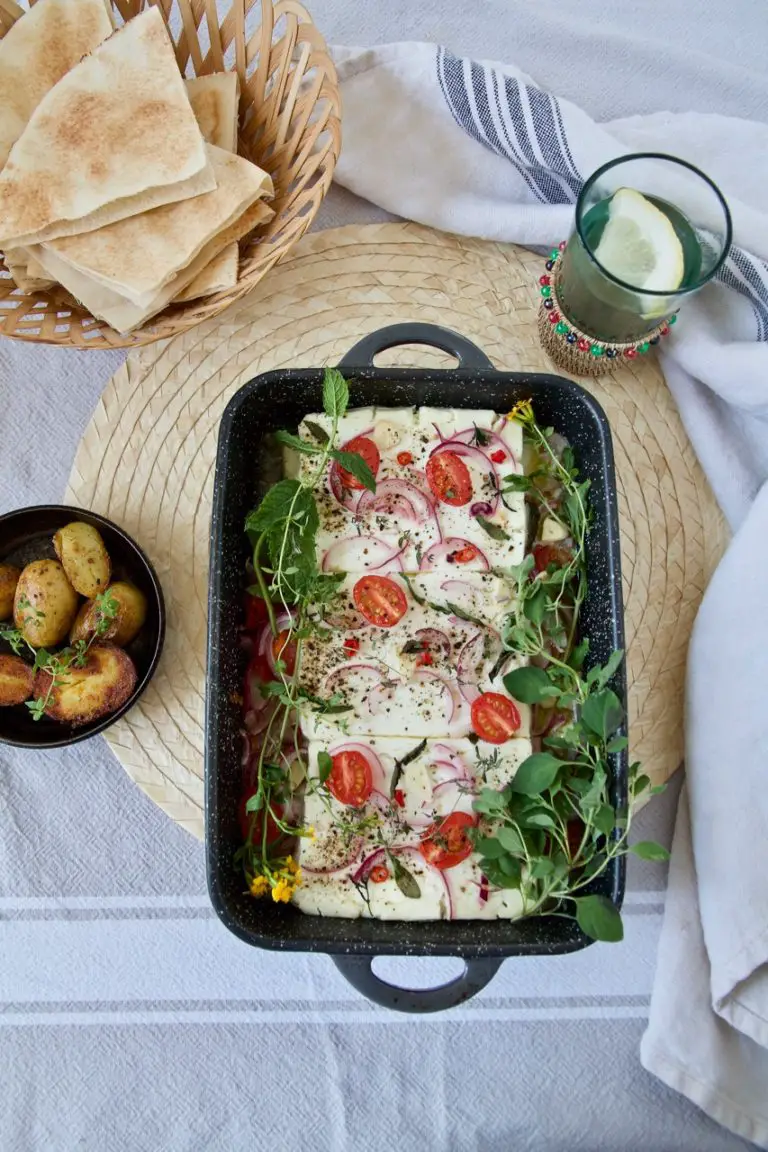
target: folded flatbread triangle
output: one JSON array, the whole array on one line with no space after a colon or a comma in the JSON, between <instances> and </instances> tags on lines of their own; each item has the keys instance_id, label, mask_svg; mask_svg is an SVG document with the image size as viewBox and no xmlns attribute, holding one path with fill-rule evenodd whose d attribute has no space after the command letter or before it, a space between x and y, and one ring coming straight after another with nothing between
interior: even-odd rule
<instances>
[{"instance_id":1,"label":"folded flatbread triangle","mask_svg":"<svg viewBox=\"0 0 768 1152\"><path fill-rule=\"evenodd\" d=\"M152 6L117 32L65 75L45 96L32 115L26 128L14 145L0 179L0 249L91 231L135 214L212 190L216 181L207 161L203 138L192 110L160 10Z\"/></svg>"},{"instance_id":2,"label":"folded flatbread triangle","mask_svg":"<svg viewBox=\"0 0 768 1152\"><path fill-rule=\"evenodd\" d=\"M41 262L49 275L58 281L95 316L101 318L121 333L129 333L166 307L191 280L195 278L225 246L238 240L275 214L262 201L256 201L231 225L205 245L196 258L159 292L149 305L140 307L129 302L123 297L67 265L52 251L41 249Z\"/></svg>"},{"instance_id":3,"label":"folded flatbread triangle","mask_svg":"<svg viewBox=\"0 0 768 1152\"><path fill-rule=\"evenodd\" d=\"M110 12L104 0L40 0L21 16L0 41L0 170L4 167L12 147L22 134L33 112L55 84L85 56L111 35L114 29Z\"/></svg>"},{"instance_id":4,"label":"folded flatbread triangle","mask_svg":"<svg viewBox=\"0 0 768 1152\"><path fill-rule=\"evenodd\" d=\"M211 238L233 223L253 202L274 190L269 175L241 157L210 145L205 146L218 186L209 193L173 204L169 204L115 223L93 232L58 239L39 246L29 246L30 254L46 267L43 251L50 251L71 267L141 307L151 302L159 290L194 259Z\"/></svg>"},{"instance_id":5,"label":"folded flatbread triangle","mask_svg":"<svg viewBox=\"0 0 768 1152\"><path fill-rule=\"evenodd\" d=\"M237 153L239 86L239 78L236 72L210 74L185 81L189 99L206 143ZM226 246L211 262L184 290L178 297L179 302L196 299L233 287L237 283L239 268L239 249L237 243Z\"/></svg>"}]
</instances>

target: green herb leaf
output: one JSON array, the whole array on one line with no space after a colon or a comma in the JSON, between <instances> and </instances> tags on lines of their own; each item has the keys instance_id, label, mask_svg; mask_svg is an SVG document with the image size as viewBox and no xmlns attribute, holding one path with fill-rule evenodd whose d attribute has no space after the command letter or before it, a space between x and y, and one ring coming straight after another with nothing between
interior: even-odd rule
<instances>
[{"instance_id":1,"label":"green herb leaf","mask_svg":"<svg viewBox=\"0 0 768 1152\"><path fill-rule=\"evenodd\" d=\"M318 774L318 778L321 784L325 783L330 775L333 767L333 763L330 754L326 751L320 751L317 756Z\"/></svg>"},{"instance_id":2,"label":"green herb leaf","mask_svg":"<svg viewBox=\"0 0 768 1152\"><path fill-rule=\"evenodd\" d=\"M619 942L624 938L623 926L620 913L611 900L602 895L590 895L581 897L572 897L576 907L576 918L579 926L585 934L595 940L607 942Z\"/></svg>"},{"instance_id":3,"label":"green herb leaf","mask_svg":"<svg viewBox=\"0 0 768 1152\"><path fill-rule=\"evenodd\" d=\"M331 450L329 454L340 466L352 475L370 491L375 493L376 487L376 480L370 468L360 455L356 453L337 450Z\"/></svg>"},{"instance_id":4,"label":"green herb leaf","mask_svg":"<svg viewBox=\"0 0 768 1152\"><path fill-rule=\"evenodd\" d=\"M499 858L503 854L505 850L501 843L497 838L490 837L478 837L475 841L474 847L477 852L488 859L494 860Z\"/></svg>"},{"instance_id":5,"label":"green herb leaf","mask_svg":"<svg viewBox=\"0 0 768 1152\"><path fill-rule=\"evenodd\" d=\"M520 822L527 827L542 829L552 829L556 827L554 819L547 812L534 812L529 815L522 817Z\"/></svg>"},{"instance_id":6,"label":"green herb leaf","mask_svg":"<svg viewBox=\"0 0 768 1152\"><path fill-rule=\"evenodd\" d=\"M323 392L323 405L326 415L336 422L343 417L347 409L349 400L349 394L347 382L339 370L335 368L326 368L324 373Z\"/></svg>"},{"instance_id":7,"label":"green herb leaf","mask_svg":"<svg viewBox=\"0 0 768 1152\"><path fill-rule=\"evenodd\" d=\"M555 872L555 866L551 859L545 857L541 857L534 862L530 870L530 875L531 879L542 879L550 877Z\"/></svg>"},{"instance_id":8,"label":"green herb leaf","mask_svg":"<svg viewBox=\"0 0 768 1152\"><path fill-rule=\"evenodd\" d=\"M474 431L471 442L475 443L479 447L486 447L490 442L490 436L486 431L480 428L475 424L473 424Z\"/></svg>"},{"instance_id":9,"label":"green herb leaf","mask_svg":"<svg viewBox=\"0 0 768 1152\"><path fill-rule=\"evenodd\" d=\"M615 826L616 819L616 815L615 811L611 805L604 803L595 809L591 816L592 822L599 832L606 836L610 835Z\"/></svg>"},{"instance_id":10,"label":"green herb leaf","mask_svg":"<svg viewBox=\"0 0 768 1152\"><path fill-rule=\"evenodd\" d=\"M513 828L504 826L497 829L494 836L506 851L514 854L519 853L524 853L524 844L520 834Z\"/></svg>"},{"instance_id":11,"label":"green herb leaf","mask_svg":"<svg viewBox=\"0 0 768 1152\"><path fill-rule=\"evenodd\" d=\"M264 793L260 790L249 797L246 803L245 809L247 814L255 813L261 810L264 806Z\"/></svg>"},{"instance_id":12,"label":"green herb leaf","mask_svg":"<svg viewBox=\"0 0 768 1152\"><path fill-rule=\"evenodd\" d=\"M623 707L619 699L611 689L604 689L603 691L590 695L584 704L581 714L582 721L590 731L603 740L607 740L621 724L624 717Z\"/></svg>"},{"instance_id":13,"label":"green herb leaf","mask_svg":"<svg viewBox=\"0 0 768 1152\"><path fill-rule=\"evenodd\" d=\"M626 736L615 736L606 744L606 753L611 754L622 751L628 747L629 741Z\"/></svg>"},{"instance_id":14,"label":"green herb leaf","mask_svg":"<svg viewBox=\"0 0 768 1152\"><path fill-rule=\"evenodd\" d=\"M395 857L391 855L389 857L393 871L393 876L398 887L404 896L411 899L418 899L421 895L421 890L417 881L411 872Z\"/></svg>"},{"instance_id":15,"label":"green herb leaf","mask_svg":"<svg viewBox=\"0 0 768 1152\"><path fill-rule=\"evenodd\" d=\"M257 532L262 532L282 523L289 517L294 502L303 490L299 481L294 479L285 479L276 483L270 488L259 506L249 514L246 520L246 529Z\"/></svg>"},{"instance_id":16,"label":"green herb leaf","mask_svg":"<svg viewBox=\"0 0 768 1152\"><path fill-rule=\"evenodd\" d=\"M534 593L524 600L523 607L523 611L526 618L533 624L537 626L542 624L550 604L550 597L546 587L540 581Z\"/></svg>"},{"instance_id":17,"label":"green herb leaf","mask_svg":"<svg viewBox=\"0 0 768 1152\"><path fill-rule=\"evenodd\" d=\"M488 536L497 541L505 541L510 539L509 534L498 525L492 523L482 516L475 517L478 524L481 526Z\"/></svg>"},{"instance_id":18,"label":"green herb leaf","mask_svg":"<svg viewBox=\"0 0 768 1152\"><path fill-rule=\"evenodd\" d=\"M523 703L531 704L539 703L559 694L559 692L544 669L532 665L514 670L506 674L503 678L504 687L513 698Z\"/></svg>"},{"instance_id":19,"label":"green herb leaf","mask_svg":"<svg viewBox=\"0 0 768 1152\"><path fill-rule=\"evenodd\" d=\"M304 441L300 437L286 431L281 431L274 432L274 437L277 442L293 449L301 453L312 456L320 454L320 449Z\"/></svg>"},{"instance_id":20,"label":"green herb leaf","mask_svg":"<svg viewBox=\"0 0 768 1152\"><path fill-rule=\"evenodd\" d=\"M503 812L506 806L506 798L504 793L487 787L481 789L479 796L473 801L473 809L478 813L491 816L497 815Z\"/></svg>"},{"instance_id":21,"label":"green herb leaf","mask_svg":"<svg viewBox=\"0 0 768 1152\"><path fill-rule=\"evenodd\" d=\"M504 478L502 489L503 492L528 492L532 487L532 481L528 475L510 474Z\"/></svg>"},{"instance_id":22,"label":"green herb leaf","mask_svg":"<svg viewBox=\"0 0 768 1152\"><path fill-rule=\"evenodd\" d=\"M646 860L657 862L663 862L670 859L670 853L664 846L652 841L639 841L629 846L629 851L640 858Z\"/></svg>"},{"instance_id":23,"label":"green herb leaf","mask_svg":"<svg viewBox=\"0 0 768 1152\"><path fill-rule=\"evenodd\" d=\"M320 424L305 418L303 422L304 426L318 443L324 446L329 443L330 438L326 430Z\"/></svg>"},{"instance_id":24,"label":"green herb leaf","mask_svg":"<svg viewBox=\"0 0 768 1152\"><path fill-rule=\"evenodd\" d=\"M538 752L532 754L522 762L511 782L510 787L513 792L528 795L539 795L553 784L559 772L563 766L563 762L547 752Z\"/></svg>"}]
</instances>

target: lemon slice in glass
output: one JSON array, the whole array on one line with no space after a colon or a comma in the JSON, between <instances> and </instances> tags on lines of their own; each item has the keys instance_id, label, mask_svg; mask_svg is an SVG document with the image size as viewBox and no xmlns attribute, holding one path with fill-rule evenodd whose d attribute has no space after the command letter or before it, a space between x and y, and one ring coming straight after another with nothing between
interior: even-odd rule
<instances>
[{"instance_id":1,"label":"lemon slice in glass","mask_svg":"<svg viewBox=\"0 0 768 1152\"><path fill-rule=\"evenodd\" d=\"M645 291L667 293L678 289L684 277L684 253L674 228L667 216L642 194L634 190L621 188L610 199L609 216L594 255L603 268L626 284Z\"/></svg>"}]
</instances>

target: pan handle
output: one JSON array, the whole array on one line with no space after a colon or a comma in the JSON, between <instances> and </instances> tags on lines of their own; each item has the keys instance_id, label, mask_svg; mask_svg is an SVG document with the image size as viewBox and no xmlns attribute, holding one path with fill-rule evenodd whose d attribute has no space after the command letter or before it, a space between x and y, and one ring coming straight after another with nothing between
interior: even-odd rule
<instances>
[{"instance_id":1,"label":"pan handle","mask_svg":"<svg viewBox=\"0 0 768 1152\"><path fill-rule=\"evenodd\" d=\"M437 348L456 357L461 368L494 369L492 362L476 345L466 338L444 327L420 322L396 324L382 328L363 338L348 351L339 363L338 368L372 367L374 358L379 352L405 344L422 344Z\"/></svg>"},{"instance_id":2,"label":"pan handle","mask_svg":"<svg viewBox=\"0 0 768 1152\"><path fill-rule=\"evenodd\" d=\"M441 1011L464 1003L483 989L493 979L504 958L484 958L465 961L465 970L461 975L441 986L425 990L399 988L381 979L372 970L372 956L349 956L335 955L332 959L341 973L356 989L373 1002L393 1010L411 1013L425 1013Z\"/></svg>"}]
</instances>

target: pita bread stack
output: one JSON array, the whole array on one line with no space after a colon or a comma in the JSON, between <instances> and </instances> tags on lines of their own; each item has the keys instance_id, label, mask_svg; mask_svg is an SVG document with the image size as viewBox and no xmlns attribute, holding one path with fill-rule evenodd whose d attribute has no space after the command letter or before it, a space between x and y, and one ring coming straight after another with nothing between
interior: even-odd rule
<instances>
[{"instance_id":1,"label":"pita bread stack","mask_svg":"<svg viewBox=\"0 0 768 1152\"><path fill-rule=\"evenodd\" d=\"M39 0L0 42L0 242L10 274L22 291L37 292L59 282L94 315L127 334L174 301L187 301L236 286L238 274L238 240L274 215L263 201L274 194L270 175L237 154L239 89L236 73L221 73L184 82L160 11L152 6L115 33L104 0ZM18 67L3 50L11 36L31 61L48 53L56 60L6 108L3 94ZM59 50L59 34L73 36L72 48ZM85 27L78 27L78 16L86 12Z\"/></svg>"}]
</instances>

